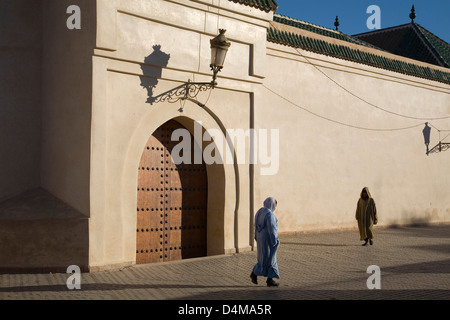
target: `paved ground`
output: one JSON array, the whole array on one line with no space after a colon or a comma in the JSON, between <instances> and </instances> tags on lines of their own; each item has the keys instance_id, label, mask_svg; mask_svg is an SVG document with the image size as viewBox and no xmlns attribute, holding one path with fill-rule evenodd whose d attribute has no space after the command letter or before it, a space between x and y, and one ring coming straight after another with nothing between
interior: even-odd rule
<instances>
[{"instance_id":1,"label":"paved ground","mask_svg":"<svg viewBox=\"0 0 450 320\"><path fill-rule=\"evenodd\" d=\"M141 265L118 270L81 275L81 290L69 291L66 285L69 274L30 274L0 275L0 300L18 299L23 300L62 300L66 299L87 300L101 299L128 300L148 299L153 300L328 300L390 299L409 300L450 300L450 225L442 226L406 227L387 229L376 229L376 238L373 246L362 247L357 232L352 231L310 234L286 235L280 237L281 245L277 256L281 275L280 288L266 288L265 279L260 278L257 286L250 282L249 274L256 260L256 252L233 255L201 258L163 264ZM372 265L379 266L381 289L368 290L367 281L372 274L367 274L367 268Z\"/></svg>"}]
</instances>

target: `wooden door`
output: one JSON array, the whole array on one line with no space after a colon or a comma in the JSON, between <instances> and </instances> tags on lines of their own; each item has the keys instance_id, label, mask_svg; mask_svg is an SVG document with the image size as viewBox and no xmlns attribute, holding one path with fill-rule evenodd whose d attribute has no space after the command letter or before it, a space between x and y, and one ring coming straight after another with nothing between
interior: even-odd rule
<instances>
[{"instance_id":1,"label":"wooden door","mask_svg":"<svg viewBox=\"0 0 450 320\"><path fill-rule=\"evenodd\" d=\"M155 131L148 141L142 155L138 171L137 228L137 237L136 260L138 264L169 261L205 256L206 252L207 185L206 164L193 164L193 155L190 164L185 163L176 165L171 156L172 150L180 141L171 141L172 131L186 128L172 119ZM191 134L191 156L194 152L194 140Z\"/></svg>"}]
</instances>

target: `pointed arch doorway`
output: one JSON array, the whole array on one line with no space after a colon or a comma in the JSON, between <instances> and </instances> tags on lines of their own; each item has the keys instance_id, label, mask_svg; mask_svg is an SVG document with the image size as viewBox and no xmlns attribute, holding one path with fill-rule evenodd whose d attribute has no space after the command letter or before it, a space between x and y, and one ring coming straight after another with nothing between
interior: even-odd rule
<instances>
[{"instance_id":1,"label":"pointed arch doorway","mask_svg":"<svg viewBox=\"0 0 450 320\"><path fill-rule=\"evenodd\" d=\"M194 164L194 152L191 152L192 156L191 164L175 164L171 155L172 150L180 141L170 141L173 131L179 129L187 129L177 121L170 120L157 129L149 139L142 154L138 170L137 205L136 263L141 264L171 261L206 256L207 252L207 212L208 184L206 167L205 163L199 164ZM191 134L191 150L194 151L194 139Z\"/></svg>"}]
</instances>

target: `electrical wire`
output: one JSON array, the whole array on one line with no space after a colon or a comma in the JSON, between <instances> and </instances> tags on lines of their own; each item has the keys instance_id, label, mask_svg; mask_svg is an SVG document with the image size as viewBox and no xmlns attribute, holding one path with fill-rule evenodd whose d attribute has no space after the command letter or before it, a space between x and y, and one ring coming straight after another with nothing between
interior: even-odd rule
<instances>
[{"instance_id":1,"label":"electrical wire","mask_svg":"<svg viewBox=\"0 0 450 320\"><path fill-rule=\"evenodd\" d=\"M442 131L446 132L450 132L450 130L445 130L439 129L430 123L427 123L431 125L430 126L437 130L439 132L444 132Z\"/></svg>"},{"instance_id":2,"label":"electrical wire","mask_svg":"<svg viewBox=\"0 0 450 320\"><path fill-rule=\"evenodd\" d=\"M314 64L310 62L308 58L306 57L299 51L298 51L296 47L296 51L300 53L304 59L305 59L312 65L321 73L331 81L337 85L339 87L354 97L367 104L377 109L390 114L405 118L416 120L426 120L424 121L433 120L439 120L450 119L450 116L440 117L415 117L398 113L388 110L387 110L376 105L359 96L353 92L343 86L333 79L327 74Z\"/></svg>"},{"instance_id":3,"label":"electrical wire","mask_svg":"<svg viewBox=\"0 0 450 320\"><path fill-rule=\"evenodd\" d=\"M450 136L450 134L449 134L441 140L439 141L441 142L445 140L446 138Z\"/></svg>"},{"instance_id":4,"label":"electrical wire","mask_svg":"<svg viewBox=\"0 0 450 320\"><path fill-rule=\"evenodd\" d=\"M353 92L343 86L333 79L326 73L317 66L310 61L301 51L299 51L297 47L294 47L297 53L302 56L305 60L332 82L339 87L349 94L363 102L375 108L390 114L396 115L397 116L415 120L440 120L449 119L450 116L440 117L415 117L398 113L391 111L387 110L376 105L359 96ZM275 29L278 29L273 25L270 21L271 26Z\"/></svg>"},{"instance_id":5,"label":"electrical wire","mask_svg":"<svg viewBox=\"0 0 450 320\"><path fill-rule=\"evenodd\" d=\"M336 120L323 116L313 112L310 110L297 104L274 91L263 84L262 85L264 88L280 98L288 102L294 106L300 109L324 120L341 125L352 128L357 129L368 131L376 131L380 132L393 131L398 131L411 129L419 127L424 125L424 123L420 123L412 126L399 128L370 128L353 125L349 124Z\"/></svg>"}]
</instances>

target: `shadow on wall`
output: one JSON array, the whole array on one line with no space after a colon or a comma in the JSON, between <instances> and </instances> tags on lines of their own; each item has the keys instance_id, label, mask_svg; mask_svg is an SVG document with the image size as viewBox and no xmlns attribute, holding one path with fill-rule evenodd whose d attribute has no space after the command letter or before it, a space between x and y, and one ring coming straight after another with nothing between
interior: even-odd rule
<instances>
[{"instance_id":1,"label":"shadow on wall","mask_svg":"<svg viewBox=\"0 0 450 320\"><path fill-rule=\"evenodd\" d=\"M430 137L431 129L428 125L428 121L425 125L425 128L423 130L423 134L426 147L427 151L426 152L428 156L429 151Z\"/></svg>"},{"instance_id":2,"label":"shadow on wall","mask_svg":"<svg viewBox=\"0 0 450 320\"><path fill-rule=\"evenodd\" d=\"M402 210L401 217L400 219L388 219L386 226L390 228L399 228L403 226L415 227L419 227L428 226L439 221L439 215L437 209L432 210L427 210L423 212L419 212L406 210Z\"/></svg>"},{"instance_id":3,"label":"shadow on wall","mask_svg":"<svg viewBox=\"0 0 450 320\"><path fill-rule=\"evenodd\" d=\"M147 90L148 97L146 103L152 104L155 102L154 91L158 83L158 79L161 79L163 67L167 67L171 55L161 51L161 45L153 45L153 52L145 58L144 63L140 65L143 72L143 76L140 76L141 82L141 86Z\"/></svg>"}]
</instances>

